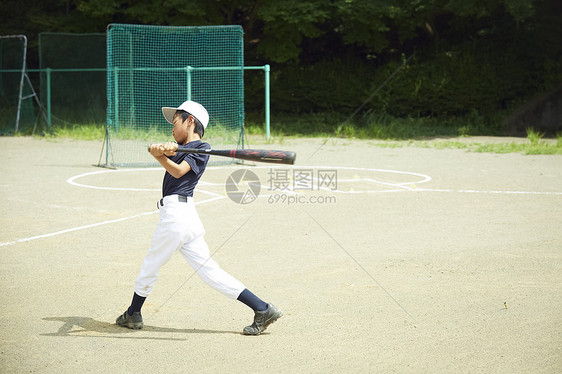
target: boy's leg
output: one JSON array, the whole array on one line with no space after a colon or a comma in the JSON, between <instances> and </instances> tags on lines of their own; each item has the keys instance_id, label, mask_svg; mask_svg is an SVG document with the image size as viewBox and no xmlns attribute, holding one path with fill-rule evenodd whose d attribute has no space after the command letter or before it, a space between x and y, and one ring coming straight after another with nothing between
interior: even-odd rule
<instances>
[{"instance_id":1,"label":"boy's leg","mask_svg":"<svg viewBox=\"0 0 562 374\"><path fill-rule=\"evenodd\" d=\"M153 236L150 247L143 261L140 272L135 281L134 290L137 295L144 297L148 296L157 280L160 268L169 261L174 253L182 244L181 236L176 227L178 223L171 221L165 221L161 219Z\"/></svg>"},{"instance_id":2,"label":"boy's leg","mask_svg":"<svg viewBox=\"0 0 562 374\"><path fill-rule=\"evenodd\" d=\"M121 315L117 318L116 323L123 326L135 329L139 329L143 327L142 317L140 311L145 299L150 293L157 279L160 268L171 259L174 252L182 245L185 234L184 224L169 218L169 213L166 213L166 209L171 207L160 207L160 219L152 239L150 247L145 257L139 274L135 282L133 299L128 309Z\"/></svg>"},{"instance_id":3,"label":"boy's leg","mask_svg":"<svg viewBox=\"0 0 562 374\"><path fill-rule=\"evenodd\" d=\"M132 299L131 304L128 309L127 312L129 315L133 315L133 313L138 312L140 313L146 297L141 296L139 295L135 292Z\"/></svg>"},{"instance_id":4,"label":"boy's leg","mask_svg":"<svg viewBox=\"0 0 562 374\"><path fill-rule=\"evenodd\" d=\"M218 291L224 295L231 299L237 299L245 288L243 284L225 271L210 257L210 253L206 242L203 235L201 235L182 246L180 250L186 260L206 284Z\"/></svg>"},{"instance_id":5,"label":"boy's leg","mask_svg":"<svg viewBox=\"0 0 562 374\"><path fill-rule=\"evenodd\" d=\"M265 331L268 326L282 316L282 312L272 304L266 303L244 287L242 283L223 270L219 266L210 256L209 249L202 235L184 245L180 250L182 254L187 261L196 271L199 276L210 286L229 298L239 300L254 310L255 314L253 324L244 328L243 333L247 335L258 335Z\"/></svg>"},{"instance_id":6,"label":"boy's leg","mask_svg":"<svg viewBox=\"0 0 562 374\"><path fill-rule=\"evenodd\" d=\"M204 229L195 210L192 197L186 202L179 202L177 195L171 195L163 198L164 205L159 205L159 222L152 239L150 247L145 257L140 273L135 282L135 293L144 297L148 296L157 279L160 267L169 261L176 250L196 236L204 233Z\"/></svg>"},{"instance_id":7,"label":"boy's leg","mask_svg":"<svg viewBox=\"0 0 562 374\"><path fill-rule=\"evenodd\" d=\"M258 297L251 292L246 288L242 292L238 297L237 300L243 303L255 311L263 311L267 309L267 303L266 303Z\"/></svg>"}]
</instances>

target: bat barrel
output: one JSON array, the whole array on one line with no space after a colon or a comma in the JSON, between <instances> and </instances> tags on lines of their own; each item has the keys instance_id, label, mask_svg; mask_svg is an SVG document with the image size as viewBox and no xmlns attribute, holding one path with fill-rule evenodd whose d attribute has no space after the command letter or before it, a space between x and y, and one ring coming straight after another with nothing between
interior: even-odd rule
<instances>
[{"instance_id":1,"label":"bat barrel","mask_svg":"<svg viewBox=\"0 0 562 374\"><path fill-rule=\"evenodd\" d=\"M266 150L247 149L245 150L235 150L231 151L231 157L251 161L271 163L290 164L294 164L296 157L295 152L288 151Z\"/></svg>"},{"instance_id":2,"label":"bat barrel","mask_svg":"<svg viewBox=\"0 0 562 374\"><path fill-rule=\"evenodd\" d=\"M189 148L182 146L178 146L177 152L190 153L199 153L234 158L250 161L270 163L288 164L290 165L294 164L296 157L296 153L291 151L266 150L256 149L226 150L196 149ZM150 146L147 147L150 151Z\"/></svg>"}]
</instances>

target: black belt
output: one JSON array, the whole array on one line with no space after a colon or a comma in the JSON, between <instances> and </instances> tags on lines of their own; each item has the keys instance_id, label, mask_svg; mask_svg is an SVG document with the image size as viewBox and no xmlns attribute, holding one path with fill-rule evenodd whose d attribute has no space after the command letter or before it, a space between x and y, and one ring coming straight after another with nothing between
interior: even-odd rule
<instances>
[{"instance_id":1,"label":"black belt","mask_svg":"<svg viewBox=\"0 0 562 374\"><path fill-rule=\"evenodd\" d=\"M178 202L180 202L187 203L188 197L183 195L177 195L178 197ZM159 201L160 205L160 206L164 206L164 201L162 197Z\"/></svg>"}]
</instances>

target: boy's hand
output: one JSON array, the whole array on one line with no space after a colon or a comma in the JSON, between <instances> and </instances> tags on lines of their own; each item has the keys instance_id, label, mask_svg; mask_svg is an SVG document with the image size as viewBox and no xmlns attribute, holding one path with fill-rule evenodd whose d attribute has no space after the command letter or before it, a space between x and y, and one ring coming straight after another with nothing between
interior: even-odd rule
<instances>
[{"instance_id":1,"label":"boy's hand","mask_svg":"<svg viewBox=\"0 0 562 374\"><path fill-rule=\"evenodd\" d=\"M160 144L151 144L150 147L149 151L152 156L157 157L163 156L165 150L164 145Z\"/></svg>"},{"instance_id":2,"label":"boy's hand","mask_svg":"<svg viewBox=\"0 0 562 374\"><path fill-rule=\"evenodd\" d=\"M163 145L164 150L164 154L167 156L172 156L176 155L176 151L178 148L178 143L168 142Z\"/></svg>"}]
</instances>

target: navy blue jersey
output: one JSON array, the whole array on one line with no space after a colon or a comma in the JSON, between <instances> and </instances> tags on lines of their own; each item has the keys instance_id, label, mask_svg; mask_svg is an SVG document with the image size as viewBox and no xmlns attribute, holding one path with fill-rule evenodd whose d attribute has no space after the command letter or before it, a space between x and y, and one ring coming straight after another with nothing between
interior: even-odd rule
<instances>
[{"instance_id":1,"label":"navy blue jersey","mask_svg":"<svg viewBox=\"0 0 562 374\"><path fill-rule=\"evenodd\" d=\"M191 169L190 171L178 179L174 178L170 173L166 172L163 180L162 191L163 197L175 194L192 197L195 188L206 167L210 155L204 154L182 153L176 153L175 157L170 155L169 159L178 164L185 160L190 165ZM197 149L211 149L210 145L199 140L186 143L185 147Z\"/></svg>"}]
</instances>

